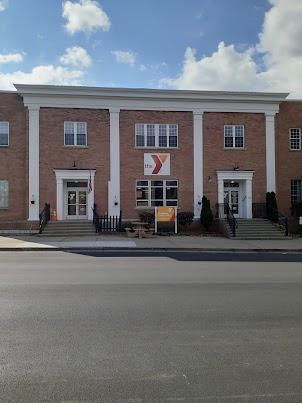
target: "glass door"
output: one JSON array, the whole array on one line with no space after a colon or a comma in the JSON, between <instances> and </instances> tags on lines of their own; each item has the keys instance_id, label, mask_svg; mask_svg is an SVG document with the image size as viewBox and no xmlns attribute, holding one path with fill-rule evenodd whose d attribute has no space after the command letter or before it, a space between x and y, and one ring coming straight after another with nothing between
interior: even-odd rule
<instances>
[{"instance_id":1,"label":"glass door","mask_svg":"<svg viewBox=\"0 0 302 403\"><path fill-rule=\"evenodd\" d=\"M87 219L87 190L72 189L67 191L67 219Z\"/></svg>"},{"instance_id":2,"label":"glass door","mask_svg":"<svg viewBox=\"0 0 302 403\"><path fill-rule=\"evenodd\" d=\"M237 182L226 182L224 185L224 203L229 205L230 209L234 215L234 216L238 218L239 216L239 183ZM227 210L225 207L225 214L227 214Z\"/></svg>"}]
</instances>

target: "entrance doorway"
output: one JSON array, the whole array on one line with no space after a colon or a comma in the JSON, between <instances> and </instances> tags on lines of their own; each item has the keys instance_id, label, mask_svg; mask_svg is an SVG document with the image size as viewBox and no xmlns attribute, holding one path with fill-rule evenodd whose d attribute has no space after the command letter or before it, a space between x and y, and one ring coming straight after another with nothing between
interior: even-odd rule
<instances>
[{"instance_id":1,"label":"entrance doorway","mask_svg":"<svg viewBox=\"0 0 302 403\"><path fill-rule=\"evenodd\" d=\"M240 183L235 181L230 181L228 182L224 182L224 203L229 205L230 209L234 215L235 217L239 217L240 208L239 201L239 197ZM227 211L225 211L225 214L227 214Z\"/></svg>"},{"instance_id":2,"label":"entrance doorway","mask_svg":"<svg viewBox=\"0 0 302 403\"><path fill-rule=\"evenodd\" d=\"M88 191L87 187L88 185L86 181L67 181L65 191L65 219L88 219L87 212L87 199Z\"/></svg>"}]
</instances>

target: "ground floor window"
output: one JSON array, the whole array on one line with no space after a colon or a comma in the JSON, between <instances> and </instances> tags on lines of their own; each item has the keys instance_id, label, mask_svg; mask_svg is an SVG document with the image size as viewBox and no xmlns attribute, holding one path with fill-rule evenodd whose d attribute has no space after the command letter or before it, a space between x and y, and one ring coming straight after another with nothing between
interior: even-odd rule
<instances>
[{"instance_id":1,"label":"ground floor window","mask_svg":"<svg viewBox=\"0 0 302 403\"><path fill-rule=\"evenodd\" d=\"M9 193L8 186L8 181L6 180L0 180L0 208L8 208L8 191Z\"/></svg>"},{"instance_id":2,"label":"ground floor window","mask_svg":"<svg viewBox=\"0 0 302 403\"><path fill-rule=\"evenodd\" d=\"M136 207L172 206L177 206L178 196L178 180L136 180Z\"/></svg>"},{"instance_id":3,"label":"ground floor window","mask_svg":"<svg viewBox=\"0 0 302 403\"><path fill-rule=\"evenodd\" d=\"M299 180L291 180L291 203L294 204L301 202L302 202L302 181L301 179Z\"/></svg>"}]
</instances>

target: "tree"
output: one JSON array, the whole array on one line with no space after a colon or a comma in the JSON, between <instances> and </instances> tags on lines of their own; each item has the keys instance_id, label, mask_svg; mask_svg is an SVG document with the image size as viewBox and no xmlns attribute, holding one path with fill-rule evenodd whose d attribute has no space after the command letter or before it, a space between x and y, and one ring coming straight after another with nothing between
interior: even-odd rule
<instances>
[{"instance_id":1,"label":"tree","mask_svg":"<svg viewBox=\"0 0 302 403\"><path fill-rule=\"evenodd\" d=\"M214 218L211 208L209 199L206 198L208 197L203 196L202 201L202 208L200 217L200 221L207 232L211 226L213 222Z\"/></svg>"},{"instance_id":2,"label":"tree","mask_svg":"<svg viewBox=\"0 0 302 403\"><path fill-rule=\"evenodd\" d=\"M274 222L278 222L278 209L277 205L276 194L273 192L267 192L266 195L266 207L267 215L268 219Z\"/></svg>"}]
</instances>

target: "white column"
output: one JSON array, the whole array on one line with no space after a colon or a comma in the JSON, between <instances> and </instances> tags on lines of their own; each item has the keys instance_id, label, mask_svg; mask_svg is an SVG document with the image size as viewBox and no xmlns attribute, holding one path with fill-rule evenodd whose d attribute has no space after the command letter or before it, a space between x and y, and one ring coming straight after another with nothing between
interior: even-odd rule
<instances>
[{"instance_id":1,"label":"white column","mask_svg":"<svg viewBox=\"0 0 302 403\"><path fill-rule=\"evenodd\" d=\"M218 204L224 204L224 180L222 179L218 179Z\"/></svg>"},{"instance_id":2,"label":"white column","mask_svg":"<svg viewBox=\"0 0 302 403\"><path fill-rule=\"evenodd\" d=\"M246 180L246 218L248 218L248 219L252 218L252 181L253 180L250 179Z\"/></svg>"},{"instance_id":3,"label":"white column","mask_svg":"<svg viewBox=\"0 0 302 403\"><path fill-rule=\"evenodd\" d=\"M203 110L193 110L193 133L194 165L194 217L199 219L201 210L201 202L203 195L203 141Z\"/></svg>"},{"instance_id":4,"label":"white column","mask_svg":"<svg viewBox=\"0 0 302 403\"><path fill-rule=\"evenodd\" d=\"M110 111L110 179L108 185L108 215L119 215L121 209L120 202L120 145L119 122L119 114L120 110L116 108L111 108Z\"/></svg>"},{"instance_id":5,"label":"white column","mask_svg":"<svg viewBox=\"0 0 302 403\"><path fill-rule=\"evenodd\" d=\"M39 106L32 107L31 105L28 109L29 113L29 140L28 163L28 201L29 205L28 212L28 221L39 221Z\"/></svg>"},{"instance_id":6,"label":"white column","mask_svg":"<svg viewBox=\"0 0 302 403\"><path fill-rule=\"evenodd\" d=\"M63 179L57 177L56 182L57 201L56 211L57 209L57 220L63 220L64 218L64 194L63 183Z\"/></svg>"},{"instance_id":7,"label":"white column","mask_svg":"<svg viewBox=\"0 0 302 403\"><path fill-rule=\"evenodd\" d=\"M92 172L91 175L91 190L88 194L88 220L93 220L93 216L94 198L94 184L95 172Z\"/></svg>"},{"instance_id":8,"label":"white column","mask_svg":"<svg viewBox=\"0 0 302 403\"><path fill-rule=\"evenodd\" d=\"M266 176L267 192L276 192L276 179L275 156L275 114L266 114Z\"/></svg>"}]
</instances>

